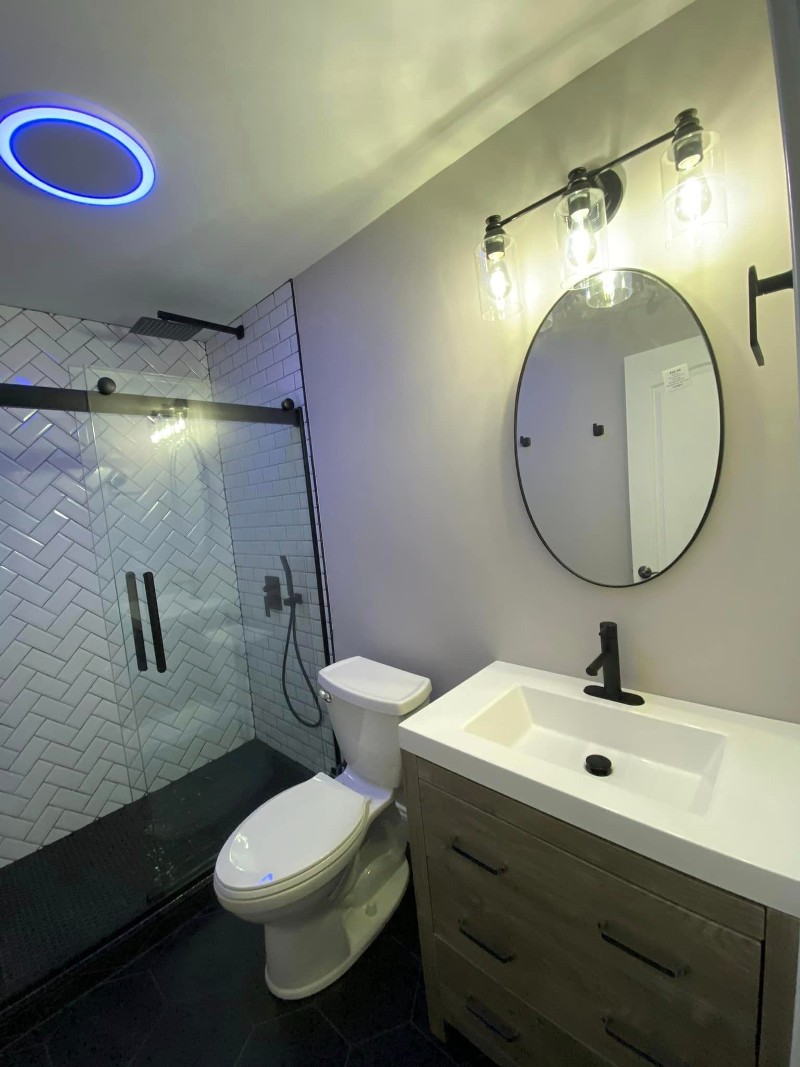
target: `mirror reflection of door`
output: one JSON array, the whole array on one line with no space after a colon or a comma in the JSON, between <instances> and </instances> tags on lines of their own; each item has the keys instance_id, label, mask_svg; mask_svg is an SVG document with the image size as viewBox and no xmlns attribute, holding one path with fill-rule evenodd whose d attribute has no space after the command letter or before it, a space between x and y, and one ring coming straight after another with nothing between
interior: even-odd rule
<instances>
[{"instance_id":1,"label":"mirror reflection of door","mask_svg":"<svg viewBox=\"0 0 800 1067\"><path fill-rule=\"evenodd\" d=\"M695 337L624 357L624 362L632 564L632 582L647 580L647 571L659 573L681 554L696 532L699 516L704 513L715 480L720 429L717 385L707 346L702 338Z\"/></svg>"},{"instance_id":2,"label":"mirror reflection of door","mask_svg":"<svg viewBox=\"0 0 800 1067\"><path fill-rule=\"evenodd\" d=\"M537 533L557 560L579 577L599 585L626 586L648 581L670 567L692 542L703 522L715 490L722 454L721 394L715 360L704 331L689 305L667 284L646 272L629 271L629 298L611 307L594 307L583 288L567 291L545 318L528 351L518 387L515 422L517 470L524 501Z\"/></svg>"}]
</instances>

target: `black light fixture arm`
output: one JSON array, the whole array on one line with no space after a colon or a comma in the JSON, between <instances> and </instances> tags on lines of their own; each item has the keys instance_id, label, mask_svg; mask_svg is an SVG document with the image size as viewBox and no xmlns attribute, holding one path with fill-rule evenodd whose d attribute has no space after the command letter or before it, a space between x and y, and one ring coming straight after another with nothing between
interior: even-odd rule
<instances>
[{"instance_id":1,"label":"black light fixture arm","mask_svg":"<svg viewBox=\"0 0 800 1067\"><path fill-rule=\"evenodd\" d=\"M604 172L612 169L649 150L675 138L678 133L688 129L696 123L696 112L692 109L687 109L678 115L674 126L668 131L617 157L599 166L586 170L586 177L592 181ZM555 191L498 221L497 225L502 228L519 218L564 195L569 189L569 183Z\"/></svg>"}]
</instances>

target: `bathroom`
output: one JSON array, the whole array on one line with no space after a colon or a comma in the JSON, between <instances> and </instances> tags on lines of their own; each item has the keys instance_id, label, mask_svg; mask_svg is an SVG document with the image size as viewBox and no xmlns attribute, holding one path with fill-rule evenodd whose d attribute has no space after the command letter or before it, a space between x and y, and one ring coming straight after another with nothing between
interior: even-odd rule
<instances>
[{"instance_id":1,"label":"bathroom","mask_svg":"<svg viewBox=\"0 0 800 1067\"><path fill-rule=\"evenodd\" d=\"M793 117L800 21L786 0L612 0L556 13L547 4L257 5L112 5L100 22L90 1L39 0L6 13L0 95L0 1065L292 1064L800 1065L797 965L800 865L793 768L800 751L796 664L800 477L791 185L800 181ZM616 333L586 324L628 313L645 293L677 310L707 369L704 461L683 465L682 478L706 480L689 533L671 556L634 556L630 578L592 569L623 511L629 572L631 514L614 506L614 417L599 374ZM571 170L601 167L630 153L602 189L606 264L637 298L579 318L585 358L556 404L535 377L573 299L554 220ZM702 143L711 191L727 222L686 250L668 244L664 157L686 138ZM514 287L509 306L490 319L493 291L476 283L476 262L501 238ZM549 759L530 759L518 742L520 726L548 716ZM574 731L613 765L564 769ZM601 456L571 495L561 485L570 456ZM754 265L763 295L754 298L760 366L752 345L747 271ZM566 436L567 401L581 397L585 441ZM345 891L356 901L359 923L337 926ZM28 108L62 112L8 132ZM487 235L488 216L507 217L559 193ZM672 400L700 396L681 377L681 357ZM573 921L559 933L561 886ZM294 877L315 868L318 895ZM544 482L529 464L546 456Z\"/></svg>"}]
</instances>

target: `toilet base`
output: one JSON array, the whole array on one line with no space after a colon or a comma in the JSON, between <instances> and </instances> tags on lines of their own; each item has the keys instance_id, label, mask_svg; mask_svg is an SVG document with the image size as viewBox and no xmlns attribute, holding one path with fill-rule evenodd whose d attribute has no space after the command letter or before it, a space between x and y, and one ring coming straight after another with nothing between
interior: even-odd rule
<instances>
[{"instance_id":1,"label":"toilet base","mask_svg":"<svg viewBox=\"0 0 800 1067\"><path fill-rule=\"evenodd\" d=\"M265 977L268 990L282 1000L296 1000L311 996L332 984L352 966L384 928L401 901L409 881L409 865L406 858L367 900L356 900L348 906L346 896L341 906L310 922L307 917L300 924L265 925L266 968ZM287 984L287 979L298 978L298 984ZM283 981L276 981L277 971L282 973Z\"/></svg>"}]
</instances>

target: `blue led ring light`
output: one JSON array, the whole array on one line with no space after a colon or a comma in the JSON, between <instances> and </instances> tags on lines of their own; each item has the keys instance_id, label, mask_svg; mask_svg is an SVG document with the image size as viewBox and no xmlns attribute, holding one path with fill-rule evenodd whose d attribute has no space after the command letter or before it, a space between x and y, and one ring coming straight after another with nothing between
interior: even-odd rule
<instances>
[{"instance_id":1,"label":"blue led ring light","mask_svg":"<svg viewBox=\"0 0 800 1067\"><path fill-rule=\"evenodd\" d=\"M64 107L42 106L30 107L15 111L0 120L0 159L22 180L46 193L69 201L96 206L116 206L134 202L146 196L153 187L155 180L154 166L146 150L128 134L110 122L88 113L76 109ZM107 197L87 196L64 189L44 181L23 166L14 153L13 142L15 134L25 126L46 121L62 122L95 130L111 138L131 155L138 166L140 174L138 184L132 189L121 195Z\"/></svg>"}]
</instances>

